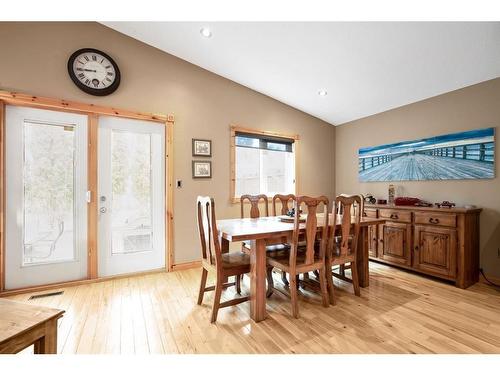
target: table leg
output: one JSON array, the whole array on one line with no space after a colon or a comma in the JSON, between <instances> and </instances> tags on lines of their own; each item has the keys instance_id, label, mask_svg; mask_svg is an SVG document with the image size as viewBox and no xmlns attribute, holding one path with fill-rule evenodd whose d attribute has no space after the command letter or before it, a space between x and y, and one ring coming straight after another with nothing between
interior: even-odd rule
<instances>
[{"instance_id":1,"label":"table leg","mask_svg":"<svg viewBox=\"0 0 500 375\"><path fill-rule=\"evenodd\" d=\"M368 236L367 234L368 230L368 226L361 226L358 238L357 258L356 262L358 273L359 283L361 287L369 287L369 265L368 244L367 240Z\"/></svg>"},{"instance_id":2,"label":"table leg","mask_svg":"<svg viewBox=\"0 0 500 375\"><path fill-rule=\"evenodd\" d=\"M251 280L250 285L250 314L252 319L257 322L264 320L266 317L266 241L263 239L251 240L251 252L250 257L251 267L250 276Z\"/></svg>"},{"instance_id":3,"label":"table leg","mask_svg":"<svg viewBox=\"0 0 500 375\"><path fill-rule=\"evenodd\" d=\"M39 339L34 343L34 354L57 354L57 319L53 319L45 322L45 335Z\"/></svg>"}]
</instances>

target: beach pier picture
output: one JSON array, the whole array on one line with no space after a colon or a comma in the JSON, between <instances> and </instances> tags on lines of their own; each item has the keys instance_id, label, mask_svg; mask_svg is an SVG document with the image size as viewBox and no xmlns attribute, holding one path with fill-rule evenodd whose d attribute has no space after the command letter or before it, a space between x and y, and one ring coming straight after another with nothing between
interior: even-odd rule
<instances>
[{"instance_id":1,"label":"beach pier picture","mask_svg":"<svg viewBox=\"0 0 500 375\"><path fill-rule=\"evenodd\" d=\"M483 179L494 178L495 172L494 165L495 151L494 128L481 129L450 134L428 138L359 149L358 158L359 178L360 182L383 181L430 180L471 179Z\"/></svg>"}]
</instances>

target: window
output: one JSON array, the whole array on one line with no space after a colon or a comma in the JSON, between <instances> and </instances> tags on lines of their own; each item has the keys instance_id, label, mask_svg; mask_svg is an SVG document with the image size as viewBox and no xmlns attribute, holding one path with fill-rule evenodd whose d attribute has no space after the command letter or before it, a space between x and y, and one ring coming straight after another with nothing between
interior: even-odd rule
<instances>
[{"instance_id":1,"label":"window","mask_svg":"<svg viewBox=\"0 0 500 375\"><path fill-rule=\"evenodd\" d=\"M153 250L153 244L151 198L152 185L151 140L151 134L145 133L137 133L118 130L111 130L111 167L112 199L111 222L112 237L111 244L111 253L116 254L149 251Z\"/></svg>"},{"instance_id":2,"label":"window","mask_svg":"<svg viewBox=\"0 0 500 375\"><path fill-rule=\"evenodd\" d=\"M23 171L24 249L23 265L64 261L70 261L75 259L75 194L75 133L73 125L64 125L24 121L23 142L24 150L23 157Z\"/></svg>"},{"instance_id":3,"label":"window","mask_svg":"<svg viewBox=\"0 0 500 375\"><path fill-rule=\"evenodd\" d=\"M233 163L232 168L233 175L231 179L232 197L234 202L238 201L240 196L246 194L265 194L271 197L276 194L295 194L296 177L295 158L298 140L298 136L285 136L272 133L255 131L233 127L231 132L234 139L232 150Z\"/></svg>"}]
</instances>

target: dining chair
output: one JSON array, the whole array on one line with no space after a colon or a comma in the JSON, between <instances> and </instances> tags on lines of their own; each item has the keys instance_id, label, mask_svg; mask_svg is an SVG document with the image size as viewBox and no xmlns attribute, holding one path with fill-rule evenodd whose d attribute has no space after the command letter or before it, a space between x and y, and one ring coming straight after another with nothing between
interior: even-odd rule
<instances>
[{"instance_id":1,"label":"dining chair","mask_svg":"<svg viewBox=\"0 0 500 375\"><path fill-rule=\"evenodd\" d=\"M290 275L290 286L289 290L290 294L292 309L292 315L297 319L299 315L298 308L298 302L297 279L300 274L314 271L318 271L323 306L329 307L329 297L327 287L325 263L325 254L328 237L327 238L328 226L328 199L323 196L315 198L304 196L299 196L294 202L295 213L293 233L290 243L290 251L270 252L267 255L267 269L268 279L273 289L272 276L269 280L269 275L272 271L273 267L280 269ZM318 210L323 205L323 210L325 223L321 231L322 235L318 247L317 245L316 236L318 228L318 220L317 216ZM308 213L304 224L301 223L299 209L303 203L307 207ZM305 226L304 237L305 243L303 247L299 245L299 238L302 224Z\"/></svg>"},{"instance_id":2,"label":"dining chair","mask_svg":"<svg viewBox=\"0 0 500 375\"><path fill-rule=\"evenodd\" d=\"M269 216L268 198L265 194L253 195L249 195L247 194L240 197L241 215L241 219L245 218L245 205L247 200L250 204L249 218L260 218L260 211L259 204L264 201L265 216ZM250 241L243 241L242 246L242 251L248 254L250 253Z\"/></svg>"},{"instance_id":3,"label":"dining chair","mask_svg":"<svg viewBox=\"0 0 500 375\"><path fill-rule=\"evenodd\" d=\"M295 195L291 194L284 195L280 194L275 194L272 199L272 208L273 216L287 215L291 208L293 208L293 205L296 198ZM290 286L286 276L286 272L282 271L281 275L281 279L285 286ZM287 243L287 237L282 237L281 241L284 246L289 249L291 247Z\"/></svg>"},{"instance_id":4,"label":"dining chair","mask_svg":"<svg viewBox=\"0 0 500 375\"><path fill-rule=\"evenodd\" d=\"M245 218L245 207L247 200L250 204L249 217L254 219L261 217L261 209L258 205L263 205L263 209L265 216L269 216L268 198L265 194L253 195L247 195L249 194L240 196L241 215L241 219ZM286 243L286 237L285 239L285 243L280 243L270 242L266 247L266 252L282 250L288 246ZM249 255L251 251L251 246L250 241L243 241L241 251ZM237 288L240 289L240 287L242 277L236 279ZM273 290L268 287L267 296L271 296ZM286 277L283 278L286 280Z\"/></svg>"},{"instance_id":5,"label":"dining chair","mask_svg":"<svg viewBox=\"0 0 500 375\"><path fill-rule=\"evenodd\" d=\"M273 214L274 216L285 215L289 212L292 207L293 209L293 204L295 200L295 195L291 194L285 195L277 194L273 197L272 202ZM282 272L281 280L286 286L290 286L286 276L286 272ZM299 247L304 247L305 245L303 235L299 235ZM307 272L302 276L306 279L310 276ZM277 210L276 203L279 202L281 209ZM286 237L281 240L285 244L287 240ZM315 270L315 275L319 278L319 274Z\"/></svg>"},{"instance_id":6,"label":"dining chair","mask_svg":"<svg viewBox=\"0 0 500 375\"><path fill-rule=\"evenodd\" d=\"M360 297L360 289L356 261L358 241L363 206L361 197L358 195L343 195L345 194L336 197L332 210L333 222L333 227L329 232L328 249L326 253L326 266L327 280L331 304L335 304L335 296L333 284L333 276L346 281L352 282L355 295ZM345 278L345 268L343 273L337 274L332 271L332 267L337 266L345 266L348 262L350 265L352 279ZM338 223L340 223L340 235L337 235L335 228Z\"/></svg>"},{"instance_id":7,"label":"dining chair","mask_svg":"<svg viewBox=\"0 0 500 375\"><path fill-rule=\"evenodd\" d=\"M197 304L201 306L205 292L215 290L211 318L212 324L217 320L218 310L221 308L235 305L249 300L249 295L220 303L222 290L228 287L236 285L238 293L241 293L238 281L241 275L250 272L250 259L248 255L242 252L236 252L222 253L220 243L219 236L216 224L215 205L214 198L198 196L197 201L197 217L202 253L202 272ZM216 277L215 286L206 286L207 277L209 271L215 271ZM224 282L230 276L235 276L235 282Z\"/></svg>"},{"instance_id":8,"label":"dining chair","mask_svg":"<svg viewBox=\"0 0 500 375\"><path fill-rule=\"evenodd\" d=\"M293 206L293 202L296 200L295 195L291 194L284 195L280 194L273 195L272 202L273 216L284 215L286 215ZM279 201L280 207L279 212L277 209L277 204Z\"/></svg>"},{"instance_id":9,"label":"dining chair","mask_svg":"<svg viewBox=\"0 0 500 375\"><path fill-rule=\"evenodd\" d=\"M259 204L261 204L261 200L264 204L265 214L261 216L270 216L269 215L268 197L264 194L254 195L248 195L248 194L240 196L241 214L241 218L245 218L244 211L246 201L249 201L250 205L250 218L259 218L261 215L260 213Z\"/></svg>"},{"instance_id":10,"label":"dining chair","mask_svg":"<svg viewBox=\"0 0 500 375\"><path fill-rule=\"evenodd\" d=\"M361 199L361 204L359 207L355 204L352 209L351 207L351 212L356 215L356 210L359 209L361 213L361 217L363 217L366 215L364 211L364 197L361 193L359 195ZM351 269L351 265L352 264L348 263L339 266L339 274L341 278L345 278L345 271L349 269ZM346 194L340 194L340 196L344 196L346 197L350 195Z\"/></svg>"}]
</instances>

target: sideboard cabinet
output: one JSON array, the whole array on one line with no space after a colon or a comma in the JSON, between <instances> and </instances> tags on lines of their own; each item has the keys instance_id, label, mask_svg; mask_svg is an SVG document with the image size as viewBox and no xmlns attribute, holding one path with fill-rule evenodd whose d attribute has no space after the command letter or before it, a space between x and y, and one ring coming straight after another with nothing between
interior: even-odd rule
<instances>
[{"instance_id":1,"label":"sideboard cabinet","mask_svg":"<svg viewBox=\"0 0 500 375\"><path fill-rule=\"evenodd\" d=\"M367 239L370 259L416 271L455 282L457 287L466 288L479 280L479 216L482 209L415 207L365 204L363 216L378 217L386 219L385 223L369 228Z\"/></svg>"}]
</instances>

